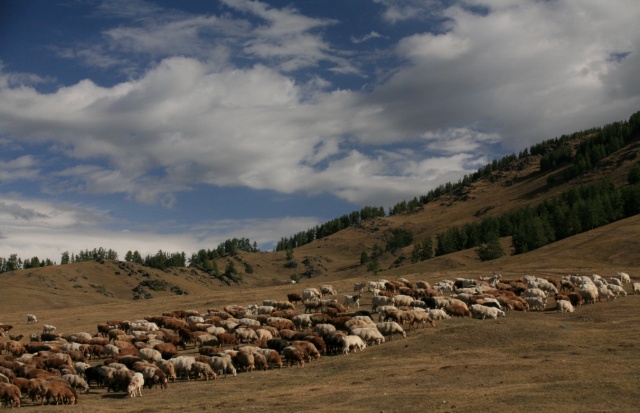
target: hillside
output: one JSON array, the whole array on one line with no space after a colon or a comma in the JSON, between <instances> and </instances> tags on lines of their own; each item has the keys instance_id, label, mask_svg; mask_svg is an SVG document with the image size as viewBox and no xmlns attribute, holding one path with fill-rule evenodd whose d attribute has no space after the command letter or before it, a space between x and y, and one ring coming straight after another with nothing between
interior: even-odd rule
<instances>
[{"instance_id":1,"label":"hillside","mask_svg":"<svg viewBox=\"0 0 640 413\"><path fill-rule=\"evenodd\" d=\"M79 397L80 403L73 407L43 406L23 401L28 407L47 412L68 411L99 413L118 411L221 411L319 412L334 411L365 412L420 412L552 411L573 412L598 411L635 412L639 398L637 361L639 298L626 283L627 297L579 306L574 313L556 313L554 299L550 297L545 311L511 312L496 320L457 318L437 321L435 326L408 331L406 339L399 337L348 355L323 355L320 359L298 367L249 372L211 381L179 380L165 389L144 389L142 401L96 387ZM338 291L337 299L352 293L354 282L401 277L433 283L445 279L476 278L497 273L509 278L599 274L608 279L621 271L630 274L633 282L640 282L640 214L523 253L481 262L472 248L411 264L411 245L394 254L384 253L378 275L367 271L359 262L362 251L384 243L388 229L409 228L418 240L449 228L530 205L535 205L582 183L607 179L624 186L630 168L638 162L639 145L635 142L603 160L596 170L564 183L549 185L547 176L560 171L540 172L540 156L520 158L510 169L476 181L462 191L440 197L417 212L366 221L295 249L290 261L284 252L240 252L238 256L218 259L218 268L225 268L230 259L240 271L241 282L235 283L192 268L170 268L163 271L121 261L93 261L0 273L0 322L14 325L12 332L27 336L41 332L43 323L55 325L60 333L95 332L97 324L110 320L135 320L177 309L207 310L233 304L245 306L267 299L283 300L288 293L331 283ZM372 292L363 293L360 309L371 311ZM38 314L38 324L26 324L26 313ZM197 355L197 349L190 344L181 355ZM510 249L511 237L499 240L506 251ZM253 273L242 272L244 262L251 265ZM291 277L308 273L293 285ZM90 360L94 366L105 360Z\"/></svg>"}]
</instances>

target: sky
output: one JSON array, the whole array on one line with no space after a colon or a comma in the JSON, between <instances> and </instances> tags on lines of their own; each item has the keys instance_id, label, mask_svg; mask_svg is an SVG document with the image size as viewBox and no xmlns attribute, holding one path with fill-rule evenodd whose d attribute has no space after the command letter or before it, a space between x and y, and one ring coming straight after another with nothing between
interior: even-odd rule
<instances>
[{"instance_id":1,"label":"sky","mask_svg":"<svg viewBox=\"0 0 640 413\"><path fill-rule=\"evenodd\" d=\"M47 258L59 263L62 253L97 248L114 249L122 259L128 250L148 254L213 249L226 239L247 237L263 251L271 251L277 241L368 205L387 208L475 171L483 165L547 139L628 118L640 108L640 6L636 0L288 0L108 0L3 0L0 4L0 257Z\"/></svg>"}]
</instances>

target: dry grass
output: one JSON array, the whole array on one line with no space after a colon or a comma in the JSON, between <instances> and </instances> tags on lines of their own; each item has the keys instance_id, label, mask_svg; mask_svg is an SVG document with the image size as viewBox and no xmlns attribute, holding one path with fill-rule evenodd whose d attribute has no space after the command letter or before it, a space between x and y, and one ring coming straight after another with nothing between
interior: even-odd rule
<instances>
[{"instance_id":1,"label":"dry grass","mask_svg":"<svg viewBox=\"0 0 640 413\"><path fill-rule=\"evenodd\" d=\"M574 314L559 314L554 311L524 313L512 312L498 320L452 319L438 322L436 327L409 332L407 339L396 339L355 354L325 357L304 367L248 373L207 382L177 382L165 390L145 390L141 399L131 399L96 388L82 397L75 407L25 406L28 411L127 412L185 411L354 412L636 412L640 401L640 361L638 357L640 296L629 296L614 301L579 307ZM189 269L174 269L164 272L137 267L125 273L116 262L75 264L0 274L0 322L14 324L16 333L39 333L43 323L57 325L59 332L96 332L96 324L111 319L136 319L174 309L196 309L201 311L230 304L251 304L266 299L285 299L286 293L326 284L335 285L340 295L351 293L353 282L369 279L405 277L414 280L435 281L460 277L475 278L497 272L509 277L599 273L608 277L624 270L640 283L640 215L527 253L482 263L471 250L391 269L398 256L389 256L383 264L384 271L374 276L357 264L363 249L382 242L385 229L402 226L412 229L420 237L475 218L475 213L490 207L488 215L543 199L545 176L537 174L534 164L527 169L506 175L497 183L478 182L463 198L430 205L422 213L381 219L358 228L351 228L294 250L295 260L301 263L305 257L310 257L322 274L293 285L289 283L290 275L301 269L286 269L284 252L243 254L241 258L252 264L256 274L245 274L242 285L228 286L203 273ZM155 298L134 302L132 289L145 280L163 280L190 293L178 296L168 291L150 291ZM26 313L37 313L39 324L26 325ZM370 309L370 292L363 299L363 309ZM624 174L624 167L609 171Z\"/></svg>"}]
</instances>

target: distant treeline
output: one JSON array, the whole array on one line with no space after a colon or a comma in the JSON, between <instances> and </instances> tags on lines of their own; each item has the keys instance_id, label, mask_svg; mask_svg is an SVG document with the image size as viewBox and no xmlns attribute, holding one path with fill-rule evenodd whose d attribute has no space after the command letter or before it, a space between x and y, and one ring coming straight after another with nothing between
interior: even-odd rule
<instances>
[{"instance_id":1,"label":"distant treeline","mask_svg":"<svg viewBox=\"0 0 640 413\"><path fill-rule=\"evenodd\" d=\"M304 231L299 232L291 237L283 237L278 242L275 249L277 251L286 251L309 243L314 240L320 239L335 233L343 229L357 225L362 221L378 217L385 217L385 212L384 207L375 207L367 206L358 211L354 211L350 213L334 219Z\"/></svg>"},{"instance_id":2,"label":"distant treeline","mask_svg":"<svg viewBox=\"0 0 640 413\"><path fill-rule=\"evenodd\" d=\"M629 174L629 184L617 189L609 180L588 184L573 188L557 197L547 200L536 206L523 208L508 212L498 217L487 217L478 222L470 223L457 227L451 227L445 231L436 235L435 255L439 256L466 249L479 247L498 237L512 236L512 246L515 254L525 253L551 243L640 213L640 165L636 165Z\"/></svg>"}]
</instances>

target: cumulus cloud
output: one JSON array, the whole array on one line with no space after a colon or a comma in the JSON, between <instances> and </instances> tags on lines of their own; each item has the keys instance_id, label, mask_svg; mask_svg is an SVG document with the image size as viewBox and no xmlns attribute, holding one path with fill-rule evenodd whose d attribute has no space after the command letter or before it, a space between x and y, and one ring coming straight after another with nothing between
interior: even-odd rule
<instances>
[{"instance_id":1,"label":"cumulus cloud","mask_svg":"<svg viewBox=\"0 0 640 413\"><path fill-rule=\"evenodd\" d=\"M640 85L638 79L640 30L637 25L640 10L633 1L564 0L551 2L491 1L440 2L377 0L390 27L408 19L436 19L439 23L428 31L407 33L404 38L385 38L385 44L395 42L391 50L372 51L366 62L390 62L390 51L401 64L368 73L367 87L348 89L334 86L332 74L361 75L365 66L352 45L382 36L378 30L339 46L329 42L324 34L344 22L305 15L293 7L278 8L259 1L224 0L223 15L172 14L149 3L137 2L131 7L111 8L104 2L99 11L132 21L102 31L103 43L65 49L71 59L86 57L101 66L129 71L133 75L125 82L104 86L89 78L45 93L38 90L42 77L12 73L0 65L0 145L18 155L0 164L0 183L15 183L42 180L47 194L79 193L101 195L117 194L144 203L160 203L171 209L180 203L180 194L201 185L271 190L281 193L327 193L357 205L389 205L459 178L501 154L519 150L545 139L621 119L636 111L640 103ZM71 208L50 208L2 199L5 217L22 217L54 227L53 222L83 222L83 217ZM38 148L38 156L22 154L28 149ZM176 240L191 246L189 238ZM19 235L2 232L13 240ZM55 157L63 163L45 162ZM44 160L47 174L39 168ZM247 227L260 227L247 221Z\"/></svg>"},{"instance_id":2,"label":"cumulus cloud","mask_svg":"<svg viewBox=\"0 0 640 413\"><path fill-rule=\"evenodd\" d=\"M640 39L640 32L631 22L640 15L640 10L629 2L621 1L614 6L592 1L524 2L513 1L491 2L467 2L463 6L487 7L487 13L478 13L457 4L442 11L449 21L448 30L443 33L418 33L400 40L396 50L409 63L364 99L368 104L383 105L390 124L405 135L427 131L454 129L461 127L488 131L501 137L507 150L520 149L543 139L613 121L631 114L640 102L637 93L630 93L623 99L612 99L612 93L638 89L637 83L622 74L638 71L632 65ZM628 51L628 55L620 59L611 59L611 54L621 50ZM626 105L629 111L620 111Z\"/></svg>"}]
</instances>

